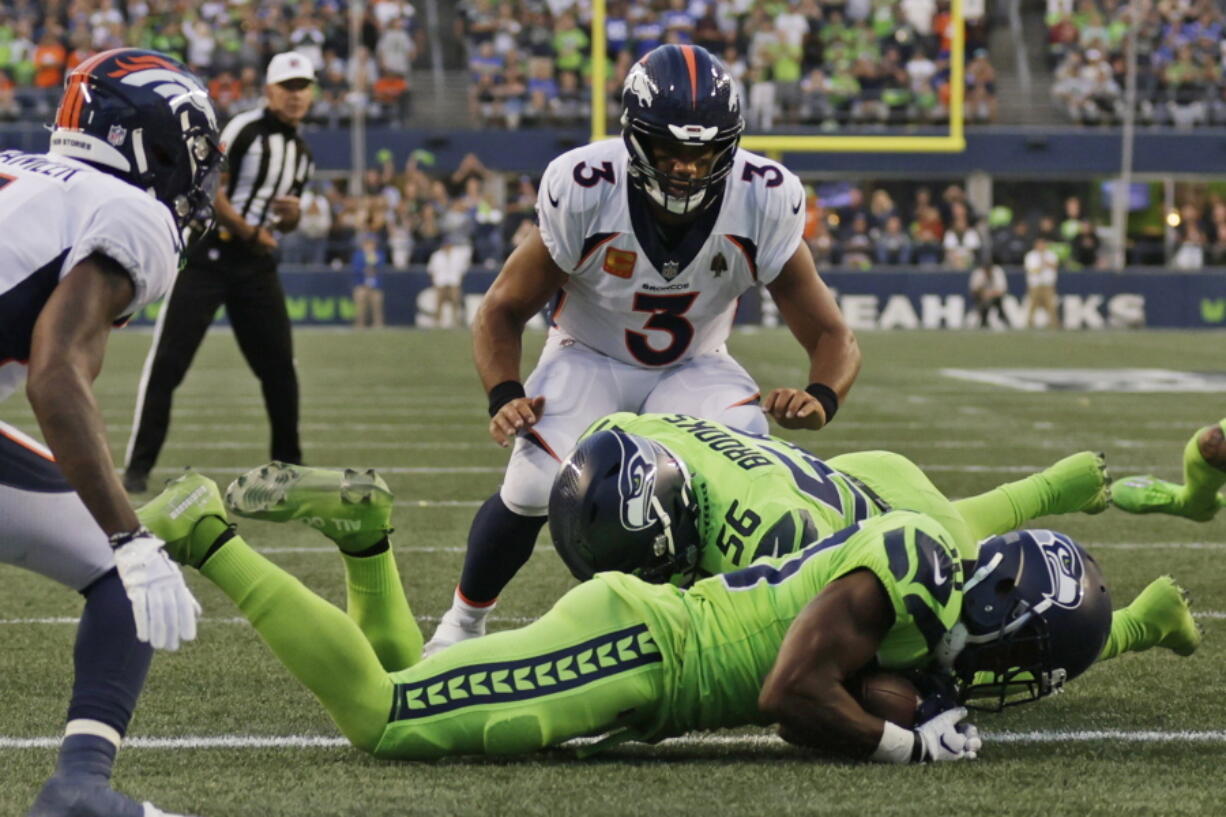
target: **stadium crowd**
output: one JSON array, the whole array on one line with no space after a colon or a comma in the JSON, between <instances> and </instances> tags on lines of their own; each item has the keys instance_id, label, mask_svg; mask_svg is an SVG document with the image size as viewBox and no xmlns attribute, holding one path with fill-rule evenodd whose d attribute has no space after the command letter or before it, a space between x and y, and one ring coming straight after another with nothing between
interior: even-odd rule
<instances>
[{"instance_id":1,"label":"stadium crowd","mask_svg":"<svg viewBox=\"0 0 1226 817\"><path fill-rule=\"evenodd\" d=\"M1184 127L1226 124L1226 14L1221 3L1214 0L1164 0L1136 5L1119 0L1048 0L1048 37L1050 62L1054 69L1053 100L1075 122L1087 124L1114 124L1123 117L1126 74L1125 42L1130 28L1135 27L1137 39L1137 116L1143 123Z\"/></svg>"},{"instance_id":2,"label":"stadium crowd","mask_svg":"<svg viewBox=\"0 0 1226 817\"><path fill-rule=\"evenodd\" d=\"M820 268L876 270L900 267L969 270L986 260L1009 267L1019 267L1040 238L1065 270L1105 268L1111 262L1106 218L1091 216L1082 196L1069 196L1049 210L1012 199L985 212L976 211L961 184L897 183L885 186L835 182L808 187L807 216L804 237ZM427 264L441 248L466 247L472 266L495 270L524 236L534 219L537 190L534 177L493 172L472 154L453 172L435 170L435 156L424 150L415 151L401 167L387 150L379 152L378 166L368 170L361 190L351 195L344 177L318 183L305 194L300 229L282 241L287 262L345 266L365 236L373 237L391 269ZM1167 215L1172 237L1168 251L1160 234L1153 249L1130 249L1129 263L1164 265L1182 269L1226 266L1226 197L1209 189L1186 195L1175 213Z\"/></svg>"},{"instance_id":3,"label":"stadium crowd","mask_svg":"<svg viewBox=\"0 0 1226 817\"><path fill-rule=\"evenodd\" d=\"M609 58L608 103L615 116L623 80L633 62L661 43L695 43L722 57L738 81L750 130L765 131L780 126L806 125L832 129L849 124L941 123L948 118L951 34L949 0L653 0L649 2L609 1L606 31ZM458 28L469 55L470 104L473 115L483 123L514 128L523 123L576 122L589 116L586 80L591 56L588 28L567 3L545 3L538 0L461 0ZM967 119L990 122L996 113L995 74L987 55L987 19L967 20Z\"/></svg>"},{"instance_id":4,"label":"stadium crowd","mask_svg":"<svg viewBox=\"0 0 1226 817\"><path fill-rule=\"evenodd\" d=\"M22 119L45 121L53 113L66 73L94 53L122 46L150 48L178 57L206 80L219 113L225 118L259 104L263 89L263 69L273 54L294 49L311 59L318 77L318 97L312 111L313 121L335 125L348 119L354 102L353 87L365 87L366 113L376 120L405 121L409 113L412 62L422 46L414 5L406 0L380 0L366 5L356 51L350 55L348 10L340 1L294 2L207 0L199 3L171 0L0 0L0 121Z\"/></svg>"}]
</instances>

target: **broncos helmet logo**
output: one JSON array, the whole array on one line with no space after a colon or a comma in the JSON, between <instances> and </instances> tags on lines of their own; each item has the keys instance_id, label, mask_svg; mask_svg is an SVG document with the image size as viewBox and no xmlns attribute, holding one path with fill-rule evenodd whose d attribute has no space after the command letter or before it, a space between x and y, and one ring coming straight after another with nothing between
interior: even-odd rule
<instances>
[{"instance_id":1,"label":"broncos helmet logo","mask_svg":"<svg viewBox=\"0 0 1226 817\"><path fill-rule=\"evenodd\" d=\"M652 80L642 62L636 62L627 75L624 86L624 92L634 94L640 105L650 108L653 102L655 94L659 93L659 88Z\"/></svg>"},{"instance_id":2,"label":"broncos helmet logo","mask_svg":"<svg viewBox=\"0 0 1226 817\"><path fill-rule=\"evenodd\" d=\"M636 531L646 529L657 521L652 505L656 478L655 452L646 451L636 439L621 435L617 436L622 449L622 467L619 474L618 488L620 500L620 521L626 530Z\"/></svg>"}]
</instances>

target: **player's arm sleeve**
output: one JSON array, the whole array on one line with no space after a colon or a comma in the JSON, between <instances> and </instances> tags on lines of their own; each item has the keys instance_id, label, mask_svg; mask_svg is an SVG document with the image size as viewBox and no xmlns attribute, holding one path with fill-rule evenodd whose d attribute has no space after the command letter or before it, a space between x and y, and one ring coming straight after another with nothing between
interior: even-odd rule
<instances>
[{"instance_id":1,"label":"player's arm sleeve","mask_svg":"<svg viewBox=\"0 0 1226 817\"><path fill-rule=\"evenodd\" d=\"M542 178L537 203L538 226L542 240L552 259L563 272L572 275L581 258L587 207L583 199L582 190L572 178L572 160L567 153L549 164Z\"/></svg>"},{"instance_id":2,"label":"player's arm sleeve","mask_svg":"<svg viewBox=\"0 0 1226 817\"><path fill-rule=\"evenodd\" d=\"M763 219L758 248L758 280L764 284L769 284L779 275L787 261L792 257L801 241L806 217L805 206L806 198L802 183L796 175L780 167L783 177L783 183L773 188L763 188L764 204L761 209Z\"/></svg>"},{"instance_id":3,"label":"player's arm sleeve","mask_svg":"<svg viewBox=\"0 0 1226 817\"><path fill-rule=\"evenodd\" d=\"M138 195L131 197L124 197L96 210L65 260L65 269L69 270L95 252L108 257L125 270L132 280L135 296L122 316L129 316L145 306L163 297L169 292L177 272L181 241L169 212L164 205L149 197Z\"/></svg>"}]
</instances>

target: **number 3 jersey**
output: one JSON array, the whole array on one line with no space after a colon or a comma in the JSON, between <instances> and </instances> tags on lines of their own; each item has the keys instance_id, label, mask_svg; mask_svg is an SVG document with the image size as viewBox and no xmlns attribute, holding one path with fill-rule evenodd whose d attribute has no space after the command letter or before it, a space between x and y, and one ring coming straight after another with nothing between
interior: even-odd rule
<instances>
[{"instance_id":1,"label":"number 3 jersey","mask_svg":"<svg viewBox=\"0 0 1226 817\"><path fill-rule=\"evenodd\" d=\"M629 157L623 141L615 138L572 150L551 161L542 179L537 208L541 236L554 262L570 276L554 308L554 323L574 339L606 355L637 366L669 366L717 349L727 341L739 296L756 283L771 284L800 243L804 220L804 191L798 178L777 163L739 149L719 200L700 213L675 246L667 244L644 195L629 183L627 172Z\"/></svg>"},{"instance_id":2,"label":"number 3 jersey","mask_svg":"<svg viewBox=\"0 0 1226 817\"><path fill-rule=\"evenodd\" d=\"M6 398L23 382L35 323L57 285L72 268L93 253L103 254L127 270L136 293L123 314L125 318L168 293L176 273L181 241L169 210L152 196L131 185L79 162L59 156L0 151L0 401Z\"/></svg>"}]
</instances>

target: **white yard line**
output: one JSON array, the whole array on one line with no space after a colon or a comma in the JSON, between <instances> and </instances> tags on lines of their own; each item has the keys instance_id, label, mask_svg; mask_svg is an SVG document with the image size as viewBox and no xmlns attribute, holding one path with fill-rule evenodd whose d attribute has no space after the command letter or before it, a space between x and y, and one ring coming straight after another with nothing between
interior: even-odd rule
<instances>
[{"instance_id":1,"label":"white yard line","mask_svg":"<svg viewBox=\"0 0 1226 817\"><path fill-rule=\"evenodd\" d=\"M984 732L985 748L990 750L992 743L1027 744L1043 744L1083 742L1155 743L1160 742L1203 743L1226 743L1226 730L1038 730L1023 732ZM267 749L338 748L347 746L349 742L342 738L313 735L264 736L235 735L212 736L152 737L132 737L123 742L125 749ZM790 749L789 745L773 735L737 735L697 734L664 740L660 745L664 747L742 749ZM13 738L0 736L0 750L51 749L59 745L60 737ZM571 740L562 746L573 747L591 744L596 738Z\"/></svg>"}]
</instances>

